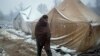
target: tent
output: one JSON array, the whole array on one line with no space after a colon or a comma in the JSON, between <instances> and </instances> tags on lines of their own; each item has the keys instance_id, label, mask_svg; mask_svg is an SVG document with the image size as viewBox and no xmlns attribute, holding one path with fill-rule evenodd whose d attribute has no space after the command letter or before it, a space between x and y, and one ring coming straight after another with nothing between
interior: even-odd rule
<instances>
[{"instance_id":1,"label":"tent","mask_svg":"<svg viewBox=\"0 0 100 56\"><path fill-rule=\"evenodd\" d=\"M51 41L52 42L55 44L62 46L64 46L70 48L76 49L78 51L84 51L88 49L93 47L97 43L97 39L98 39L100 38L95 36L100 33L100 31L100 30L98 30L99 33L97 33L97 28L99 29L100 27L100 20L98 16L92 11L83 4L82 4L80 0L64 0L59 6L51 10L48 15L49 17L49 22L52 36Z\"/></svg>"},{"instance_id":2,"label":"tent","mask_svg":"<svg viewBox=\"0 0 100 56\"><path fill-rule=\"evenodd\" d=\"M64 46L69 48L76 49L77 51L84 51L88 49L91 48L96 45L95 45L97 42L100 43L97 41L97 38L99 40L99 37L98 36L99 35L100 31L99 29L100 28L100 19L99 19L99 16L96 15L93 11L90 10L88 7L85 6L83 3L82 4L80 0L64 0L61 4L56 7L56 8L54 8L48 13L48 16L49 16L49 24L50 24L50 29L51 29L52 38L51 38L51 41L53 44L59 45L59 46ZM25 14L24 12L27 11L25 10L25 11L22 11L21 14L18 16L19 17L19 19L17 18L18 21L17 22L16 21L14 21L14 24L16 24L15 26L17 26L23 31L25 32L31 33L32 30L33 38L34 38L34 29L35 29L35 26L40 16L44 15L40 13L38 14L39 16L36 20L30 21L29 20L24 20L27 19L27 17L25 17L24 13ZM31 14L30 16L29 19L31 19L34 18L35 19L36 17L33 16L36 13ZM29 7L29 9L26 10L29 10L29 12L30 12L31 9L30 9L31 7ZM26 13L26 14L29 14L29 13ZM21 21L18 20L20 19ZM21 25L22 27L20 28ZM47 7L49 7L48 5ZM19 23L18 22L19 21ZM23 26L23 25L25 25ZM38 6L38 5L37 5ZM37 14L36 14L37 15ZM17 24L16 24L17 23ZM18 25L19 25L19 26ZM15 27L16 28L16 27ZM97 34L98 33L98 34Z\"/></svg>"},{"instance_id":3,"label":"tent","mask_svg":"<svg viewBox=\"0 0 100 56\"><path fill-rule=\"evenodd\" d=\"M14 18L13 23L13 28L20 30L22 30L22 31L27 33L31 33L32 23L34 23L35 24L43 14L47 14L52 8L54 8L55 3L54 2L55 0L47 0L49 1L45 0L43 1L41 0L41 3L40 0L34 0L34 2L30 5L24 8L23 10L19 11L19 15L18 13L17 16ZM56 0L57 1L59 0ZM30 4L30 3L29 2L29 4ZM26 5L27 5L27 4L26 3Z\"/></svg>"}]
</instances>

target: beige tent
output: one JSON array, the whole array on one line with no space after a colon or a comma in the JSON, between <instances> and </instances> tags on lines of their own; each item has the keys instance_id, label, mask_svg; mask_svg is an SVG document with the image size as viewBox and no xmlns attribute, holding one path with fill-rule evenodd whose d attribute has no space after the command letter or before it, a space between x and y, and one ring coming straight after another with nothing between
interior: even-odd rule
<instances>
[{"instance_id":1,"label":"beige tent","mask_svg":"<svg viewBox=\"0 0 100 56\"><path fill-rule=\"evenodd\" d=\"M92 47L96 44L96 39L97 39L95 35L96 35L96 28L94 29L92 25L93 24L98 23L99 21L99 17L88 8L84 5L82 4L80 0L64 0L64 2L63 2L57 7L50 11L49 15L48 13L49 19L50 27L52 35L51 42L53 42L55 44L63 46L70 48L76 49L78 51L84 51Z\"/></svg>"}]
</instances>

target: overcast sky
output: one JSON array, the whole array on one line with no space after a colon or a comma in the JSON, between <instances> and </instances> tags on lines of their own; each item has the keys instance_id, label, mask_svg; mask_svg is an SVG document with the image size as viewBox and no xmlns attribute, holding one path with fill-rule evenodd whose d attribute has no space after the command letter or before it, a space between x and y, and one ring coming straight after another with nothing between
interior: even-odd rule
<instances>
[{"instance_id":1,"label":"overcast sky","mask_svg":"<svg viewBox=\"0 0 100 56\"><path fill-rule=\"evenodd\" d=\"M31 4L32 4L36 5L37 3L45 1L43 2L48 2L46 1L50 2L50 0L32 0L34 1L30 0L0 0L0 11L2 11L4 15L5 14L9 14L11 10L12 11L15 12L14 9L18 9L19 6L23 6L21 7L27 6ZM80 0L83 1L84 4L88 4L94 7L97 5L95 5L96 1L97 0Z\"/></svg>"},{"instance_id":2,"label":"overcast sky","mask_svg":"<svg viewBox=\"0 0 100 56\"><path fill-rule=\"evenodd\" d=\"M9 14L12 10L14 13L17 9L18 11L20 7L24 7L29 5L33 2L30 0L0 0L0 11L1 11L5 14ZM33 3L35 3L34 1Z\"/></svg>"}]
</instances>

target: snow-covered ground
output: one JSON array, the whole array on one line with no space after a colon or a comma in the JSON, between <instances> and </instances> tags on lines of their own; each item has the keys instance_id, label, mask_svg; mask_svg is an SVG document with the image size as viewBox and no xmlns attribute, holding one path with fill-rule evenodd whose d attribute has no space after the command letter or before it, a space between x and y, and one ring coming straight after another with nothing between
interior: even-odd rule
<instances>
[{"instance_id":1,"label":"snow-covered ground","mask_svg":"<svg viewBox=\"0 0 100 56\"><path fill-rule=\"evenodd\" d=\"M36 52L36 49L37 47L36 47L36 42L35 39L31 39L31 35L25 35L24 32L21 32L21 31L17 31L13 29L0 29L0 44L1 44L0 46L2 47L2 48L0 48L0 51L1 52L0 55L6 56L9 55L10 56L11 54L9 54L9 52L7 54L6 49L7 51L13 52L9 49L14 48L13 45L17 45L15 49L18 47L22 48L22 47L31 51L31 52L33 52L34 55L34 52ZM75 56L75 55L78 55L75 53L76 52L76 50L69 49L63 46L62 46L58 48L58 46L57 45L51 45L52 54L53 56L70 56L72 55ZM2 43L2 40L4 40L5 39L5 42L4 43ZM17 42L21 43L21 44L19 44ZM14 42L15 44L11 43ZM3 47L1 46L3 44ZM35 48L32 48L32 46ZM20 47L20 45L22 46ZM25 47L23 47L25 45ZM16 55L18 55L18 53ZM2 39L3 36L3 39ZM30 47L27 46L30 46ZM21 49L18 49L21 50ZM15 50L18 51L18 50ZM7 40L7 39L9 39ZM7 44L5 45L5 44ZM9 40L9 41L8 41ZM11 42L10 41L11 41ZM17 45L18 44L18 45ZM8 47L7 47L8 46ZM30 47L31 47L31 48ZM2 49L3 48L3 49ZM44 52L44 51L43 51ZM31 56L31 55L30 55Z\"/></svg>"},{"instance_id":2,"label":"snow-covered ground","mask_svg":"<svg viewBox=\"0 0 100 56\"><path fill-rule=\"evenodd\" d=\"M31 39L31 35L25 35L25 33L19 30L20 31L17 31L13 29L0 29L0 56L36 56L36 48L37 50L35 38L33 39ZM87 55L91 55L89 56L94 55L99 55L99 53L100 47L96 48L92 50L87 51L86 53L81 53L83 54L77 55L79 54L75 52L77 51L72 49L68 49L68 48L63 46L59 47L59 45L51 45L52 55L55 56L76 56ZM43 49L42 53L43 51L42 56L47 56L44 54L46 54L44 50Z\"/></svg>"}]
</instances>

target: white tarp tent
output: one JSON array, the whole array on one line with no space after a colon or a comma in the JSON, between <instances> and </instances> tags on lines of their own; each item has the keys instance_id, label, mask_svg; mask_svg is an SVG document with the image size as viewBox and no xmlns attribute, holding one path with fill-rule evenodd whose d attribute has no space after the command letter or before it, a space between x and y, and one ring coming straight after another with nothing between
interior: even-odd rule
<instances>
[{"instance_id":1,"label":"white tarp tent","mask_svg":"<svg viewBox=\"0 0 100 56\"><path fill-rule=\"evenodd\" d=\"M49 1L45 0L47 1L42 1L35 4L32 4L32 6L26 7L28 8L20 12L20 14L18 14L18 15L14 21L14 25L13 25L15 29L20 29L25 32L27 33L31 33L32 29L31 31L33 21L34 23L37 22L40 17L44 14L50 13L49 12L50 10L54 8L54 6L56 6L61 3L61 0L47 0ZM18 22L19 22L19 23L18 24Z\"/></svg>"},{"instance_id":2,"label":"white tarp tent","mask_svg":"<svg viewBox=\"0 0 100 56\"><path fill-rule=\"evenodd\" d=\"M23 18L24 20L30 22L28 21L33 21L38 18L42 16L42 14L47 14L53 7L54 9L55 1L55 0L43 0L45 1L41 0L11 0L7 1L5 0L1 0L0 3L0 25L6 27L4 26L11 25L12 27L13 21L20 13L21 15L21 16L25 18ZM45 13L43 10L45 6L45 11L46 9ZM61 0L56 0L57 3ZM43 11L42 13L40 12L39 11L39 10ZM40 6L42 8L37 8ZM27 18L28 16L28 20Z\"/></svg>"},{"instance_id":3,"label":"white tarp tent","mask_svg":"<svg viewBox=\"0 0 100 56\"><path fill-rule=\"evenodd\" d=\"M0 25L4 27L10 27L11 26L12 28L13 21L17 15L18 15L20 11L22 11L28 7L32 5L32 0L7 0L9 1L4 0L0 0Z\"/></svg>"},{"instance_id":4,"label":"white tarp tent","mask_svg":"<svg viewBox=\"0 0 100 56\"><path fill-rule=\"evenodd\" d=\"M14 0L9 0L6 4L5 0L4 0L0 2L1 5L0 6L1 10L0 8L0 15L1 13L0 20L0 25L4 27L2 28L12 28L10 27L21 30L25 32L31 33L31 28L30 30L31 26L31 22L34 21L34 22L38 21L38 20L43 14L47 14L50 10L54 8L54 6L59 4L59 2L60 4L62 0L43 0L45 1L39 0L24 0L18 1L16 0L12 1Z\"/></svg>"}]
</instances>

